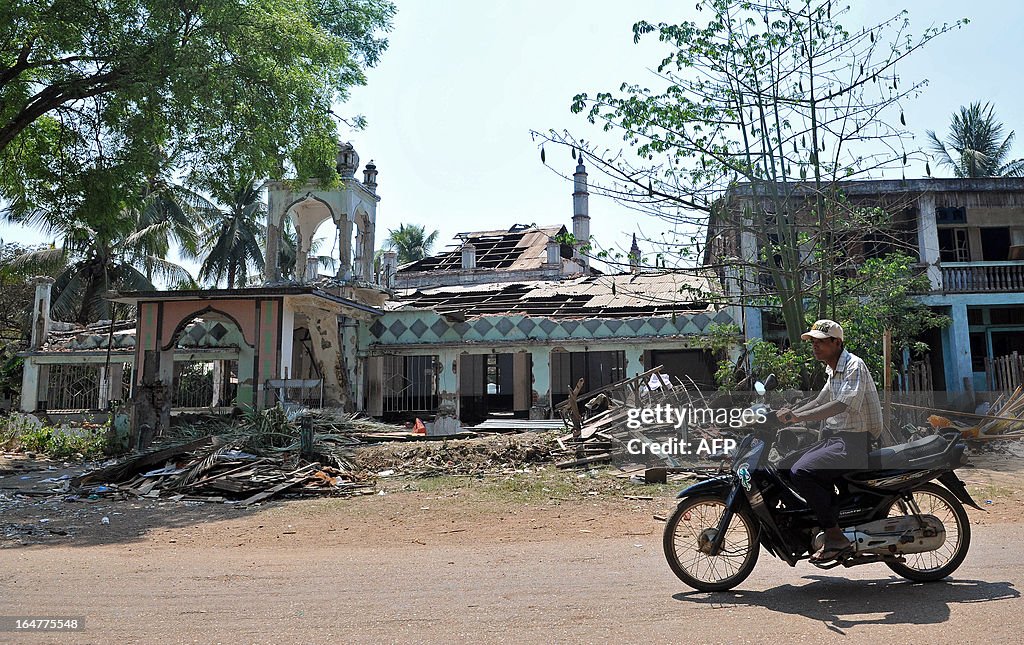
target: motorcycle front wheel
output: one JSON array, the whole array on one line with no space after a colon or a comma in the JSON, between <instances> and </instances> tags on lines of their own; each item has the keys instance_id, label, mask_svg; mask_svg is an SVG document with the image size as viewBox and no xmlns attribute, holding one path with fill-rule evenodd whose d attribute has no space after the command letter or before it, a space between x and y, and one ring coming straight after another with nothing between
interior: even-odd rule
<instances>
[{"instance_id":1,"label":"motorcycle front wheel","mask_svg":"<svg viewBox=\"0 0 1024 645\"><path fill-rule=\"evenodd\" d=\"M677 577L690 587L705 592L724 591L732 588L744 581L752 572L759 554L758 526L747 511L738 512L733 515L717 555L711 555L710 545L716 536L719 523L726 508L724 500L713 495L684 499L666 521L663 545L668 564Z\"/></svg>"},{"instance_id":2,"label":"motorcycle front wheel","mask_svg":"<svg viewBox=\"0 0 1024 645\"><path fill-rule=\"evenodd\" d=\"M932 483L925 483L912 491L913 499L922 514L934 515L943 523L946 533L945 541L939 549L922 553L907 554L905 563L886 562L887 566L901 577L918 582L928 582L942 579L950 575L961 565L967 554L971 537L970 526L967 514L961 502L947 489ZM912 514L912 508L902 499L894 502L889 512L890 517L908 514Z\"/></svg>"}]
</instances>

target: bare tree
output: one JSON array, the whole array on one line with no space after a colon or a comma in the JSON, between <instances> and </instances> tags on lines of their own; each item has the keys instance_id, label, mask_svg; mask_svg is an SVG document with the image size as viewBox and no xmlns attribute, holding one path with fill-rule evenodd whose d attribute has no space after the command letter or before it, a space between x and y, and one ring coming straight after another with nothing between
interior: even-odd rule
<instances>
[{"instance_id":1,"label":"bare tree","mask_svg":"<svg viewBox=\"0 0 1024 645\"><path fill-rule=\"evenodd\" d=\"M784 322L790 342L797 342L808 312L825 318L838 295L837 276L851 277L851 244L867 233L890 238L895 248L902 240L891 225L900 205L880 204L867 207L846 198L843 182L876 177L884 170L905 169L920 153L905 146L907 131L901 103L920 92L926 81L902 83L898 72L901 62L939 35L966 24L966 20L930 27L917 37L911 36L906 11L859 30L846 30L838 21L845 11L824 0L764 0L757 2L710 0L697 5L710 16L706 25L637 22L633 28L635 41L652 34L672 49L655 70L656 89L625 82L618 91L576 95L571 108L608 132L619 133L629 148L614 152L565 132L533 132L543 145L568 145L600 173L592 190L666 221L683 234L663 248L666 254L719 269L734 287L732 304L765 306L765 285Z\"/></svg>"}]
</instances>

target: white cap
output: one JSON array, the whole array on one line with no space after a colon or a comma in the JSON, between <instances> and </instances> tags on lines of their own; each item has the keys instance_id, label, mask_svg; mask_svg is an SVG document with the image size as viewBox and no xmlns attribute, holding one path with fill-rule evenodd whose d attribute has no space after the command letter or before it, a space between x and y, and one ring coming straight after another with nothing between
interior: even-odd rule
<instances>
[{"instance_id":1,"label":"white cap","mask_svg":"<svg viewBox=\"0 0 1024 645\"><path fill-rule=\"evenodd\" d=\"M815 321L809 331L801 335L801 339L806 340L832 338L843 340L844 335L842 327L834 321L826 319Z\"/></svg>"}]
</instances>

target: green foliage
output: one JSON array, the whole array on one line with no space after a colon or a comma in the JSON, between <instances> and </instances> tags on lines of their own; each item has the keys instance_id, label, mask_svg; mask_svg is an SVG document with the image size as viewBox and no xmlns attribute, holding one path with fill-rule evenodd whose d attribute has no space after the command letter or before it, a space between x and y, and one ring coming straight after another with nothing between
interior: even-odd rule
<instances>
[{"instance_id":1,"label":"green foliage","mask_svg":"<svg viewBox=\"0 0 1024 645\"><path fill-rule=\"evenodd\" d=\"M392 229L388 231L389 235L385 242L385 248L397 251L399 264L404 264L416 261L429 256L432 248L439 234L436 230L427 235L424 225L400 224L399 229Z\"/></svg>"},{"instance_id":2,"label":"green foliage","mask_svg":"<svg viewBox=\"0 0 1024 645\"><path fill-rule=\"evenodd\" d=\"M1012 131L1003 138L1005 129L994 113L994 107L989 103L975 102L966 107L961 106L959 113L953 114L946 140L942 142L933 130L928 130L927 134L932 152L937 156L939 166L949 167L957 177L1024 176L1024 160L1009 160L1010 150L1016 134Z\"/></svg>"},{"instance_id":3,"label":"green foliage","mask_svg":"<svg viewBox=\"0 0 1024 645\"><path fill-rule=\"evenodd\" d=\"M229 288L247 286L251 278L259 276L265 265L263 253L265 230L266 206L262 200L254 179L220 176L206 179L202 184L216 203L205 209L201 246L206 255L199 272L199 279L215 287L223 282Z\"/></svg>"},{"instance_id":4,"label":"green foliage","mask_svg":"<svg viewBox=\"0 0 1024 645\"><path fill-rule=\"evenodd\" d=\"M279 175L284 169L280 160L294 155L298 173L331 171L337 124L332 111L353 86L365 84L364 70L376 64L388 43L380 34L390 30L395 8L389 0L200 0L172 4L161 0L128 0L98 4L87 0L63 0L45 3L15 1L0 6L0 36L5 44L0 59L0 186L7 198L31 197L30 201L50 207L65 206L81 196L79 179L96 169L117 170L119 184L131 174L153 175L153 150L164 150L178 167L208 172L239 166L258 176ZM355 117L349 124L359 126L363 120Z\"/></svg>"},{"instance_id":5,"label":"green foliage","mask_svg":"<svg viewBox=\"0 0 1024 645\"><path fill-rule=\"evenodd\" d=\"M278 448L291 445L298 438L299 432L298 427L279 403L276 407L259 410L249 410L244 417L247 434L245 441L245 448L256 450L264 450L270 448Z\"/></svg>"},{"instance_id":6,"label":"green foliage","mask_svg":"<svg viewBox=\"0 0 1024 645\"><path fill-rule=\"evenodd\" d=\"M195 285L191 275L180 266L164 259L174 243L186 257L194 257L197 251L197 224L206 201L197 193L162 177L152 177L133 184L117 183L117 174L99 170L87 174L91 183L81 189L83 198L67 210L49 210L24 200L16 200L8 206L7 214L10 219L39 227L58 238L62 246L28 252L13 263L25 271L42 271L56 275L50 312L55 319L83 323L123 316L124 312L102 297L109 290L150 290L158 280L173 288L187 288Z\"/></svg>"},{"instance_id":7,"label":"green foliage","mask_svg":"<svg viewBox=\"0 0 1024 645\"><path fill-rule=\"evenodd\" d=\"M843 325L846 347L865 360L877 382L882 384L883 368L883 334L886 328L891 330L894 366L899 360L904 349L909 349L915 355L928 350L915 341L927 330L946 327L951 322L948 316L937 314L914 298L911 294L924 292L930 289L927 276L915 268L916 259L902 254L892 254L884 258L867 260L852 278L837 278L835 288L838 295L832 317Z\"/></svg>"},{"instance_id":8,"label":"green foliage","mask_svg":"<svg viewBox=\"0 0 1024 645\"><path fill-rule=\"evenodd\" d=\"M887 230L884 211L853 207L842 195L842 182L872 176L883 168L900 170L923 155L903 145L909 133L900 105L923 88L923 82L902 82L896 66L938 36L967 22L929 28L916 38L909 34L906 11L853 30L840 23L849 8L824 0L767 0L758 4L742 0L709 0L698 3L708 21L673 24L641 21L633 25L634 41L654 36L667 47L651 84L626 82L615 91L577 94L570 108L606 131L619 133L632 154L615 149L603 152L578 137L553 131L535 136L580 150L604 176L592 182L596 190L669 221L675 229L694 234L689 256L679 244L668 248L681 258L700 256L705 239L714 263L743 282L741 292L726 294L726 304L761 307L762 290L772 293L790 345L797 346L808 317L821 318L833 308L830 276L853 270L855 263L838 244L846 236ZM739 240L749 238L757 248L738 253Z\"/></svg>"},{"instance_id":9,"label":"green foliage","mask_svg":"<svg viewBox=\"0 0 1024 645\"><path fill-rule=\"evenodd\" d=\"M44 454L54 459L87 458L100 457L105 452L107 443L107 426L103 424L82 424L75 426L65 426L53 427L40 424L29 417L14 414L0 420L0 448L7 450L13 449Z\"/></svg>"},{"instance_id":10,"label":"green foliage","mask_svg":"<svg viewBox=\"0 0 1024 645\"><path fill-rule=\"evenodd\" d=\"M27 253L40 250L41 248L12 243L7 243L0 240L0 364L6 360L5 352L10 353L22 349L26 346L31 318L31 307L34 297L34 286L28 282L32 275L37 274L18 264L17 259Z\"/></svg>"}]
</instances>

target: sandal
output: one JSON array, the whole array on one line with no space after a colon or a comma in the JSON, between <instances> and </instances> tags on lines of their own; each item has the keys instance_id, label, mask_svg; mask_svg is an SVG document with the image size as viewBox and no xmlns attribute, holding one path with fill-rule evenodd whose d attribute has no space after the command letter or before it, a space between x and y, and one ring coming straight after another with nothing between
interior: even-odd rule
<instances>
[{"instance_id":1,"label":"sandal","mask_svg":"<svg viewBox=\"0 0 1024 645\"><path fill-rule=\"evenodd\" d=\"M842 559L847 555L853 552L853 543L838 546L834 545L825 545L817 552L810 557L809 561L814 564L824 563Z\"/></svg>"}]
</instances>

